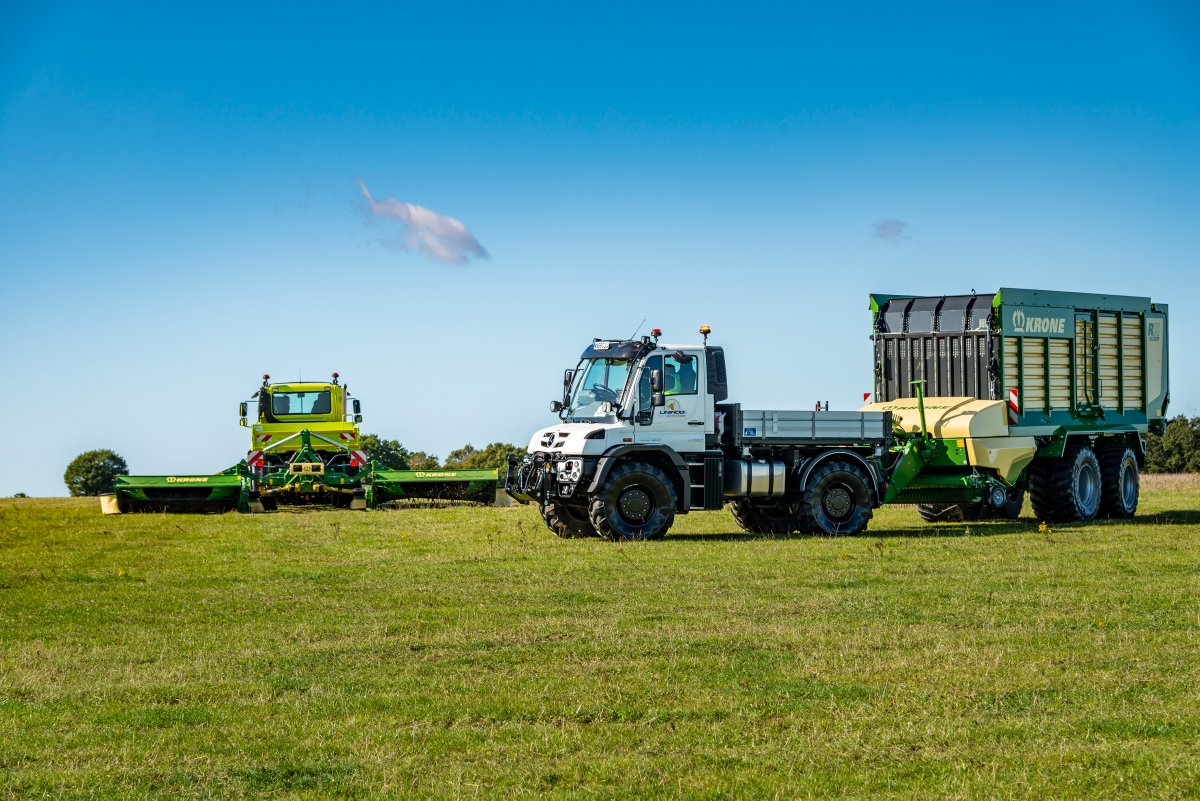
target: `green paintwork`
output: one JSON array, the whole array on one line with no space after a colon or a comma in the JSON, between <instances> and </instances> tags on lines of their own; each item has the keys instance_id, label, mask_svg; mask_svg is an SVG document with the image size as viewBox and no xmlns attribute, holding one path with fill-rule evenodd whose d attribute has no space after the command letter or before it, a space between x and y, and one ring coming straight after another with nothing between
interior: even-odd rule
<instances>
[{"instance_id":1,"label":"green paintwork","mask_svg":"<svg viewBox=\"0 0 1200 801\"><path fill-rule=\"evenodd\" d=\"M371 481L374 494L383 496L384 500L406 498L415 499L419 498L465 500L472 500L483 503L493 503L497 482L497 471L492 469L475 469L471 470L410 471L373 470Z\"/></svg>"},{"instance_id":2,"label":"green paintwork","mask_svg":"<svg viewBox=\"0 0 1200 801\"><path fill-rule=\"evenodd\" d=\"M358 464L356 456L361 436L357 403L334 374L331 382L270 384L266 375L257 397L270 408L277 393L330 393L329 410L313 414L284 414L275 409L273 421L260 409L251 429L251 458L260 454L268 458L251 466L245 460L213 476L121 476L114 489L119 511L263 511L281 504L325 504L356 508L373 508L379 503L398 498L452 499L492 504L498 482L496 470L447 470L401 471L386 470L376 463ZM246 415L239 422L248 426Z\"/></svg>"}]
</instances>

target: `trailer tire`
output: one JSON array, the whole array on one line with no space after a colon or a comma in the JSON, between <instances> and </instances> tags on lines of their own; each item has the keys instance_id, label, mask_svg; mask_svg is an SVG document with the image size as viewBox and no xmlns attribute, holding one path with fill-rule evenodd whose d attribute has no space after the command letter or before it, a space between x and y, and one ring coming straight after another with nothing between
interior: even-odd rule
<instances>
[{"instance_id":1,"label":"trailer tire","mask_svg":"<svg viewBox=\"0 0 1200 801\"><path fill-rule=\"evenodd\" d=\"M810 475L802 494L798 514L799 529L815 533L855 535L864 532L873 514L874 501L869 477L859 466L843 460L833 460L819 465Z\"/></svg>"},{"instance_id":2,"label":"trailer tire","mask_svg":"<svg viewBox=\"0 0 1200 801\"><path fill-rule=\"evenodd\" d=\"M1100 449L1097 454L1100 466L1101 492L1101 512L1104 517L1120 519L1132 518L1136 512L1139 498L1139 473L1136 455L1132 449L1121 444Z\"/></svg>"},{"instance_id":3,"label":"trailer tire","mask_svg":"<svg viewBox=\"0 0 1200 801\"><path fill-rule=\"evenodd\" d=\"M734 520L741 529L749 533L762 535L781 534L788 534L800 528L797 502L789 499L741 499L731 503L731 509Z\"/></svg>"},{"instance_id":4,"label":"trailer tire","mask_svg":"<svg viewBox=\"0 0 1200 801\"><path fill-rule=\"evenodd\" d=\"M641 462L621 462L612 468L600 490L593 496L589 506L590 520L597 533L606 540L651 540L663 538L673 523L676 505L676 493L670 480L664 472L653 465Z\"/></svg>"},{"instance_id":5,"label":"trailer tire","mask_svg":"<svg viewBox=\"0 0 1200 801\"><path fill-rule=\"evenodd\" d=\"M989 520L1014 520L1019 518L1024 502L1024 490L1017 490L1011 494L1005 504L1001 507L995 507L988 503L982 503L982 519Z\"/></svg>"},{"instance_id":6,"label":"trailer tire","mask_svg":"<svg viewBox=\"0 0 1200 801\"><path fill-rule=\"evenodd\" d=\"M959 522L971 522L980 520L984 511L984 505L982 501L970 503L944 504L917 504L917 510L922 520L928 523Z\"/></svg>"},{"instance_id":7,"label":"trailer tire","mask_svg":"<svg viewBox=\"0 0 1200 801\"><path fill-rule=\"evenodd\" d=\"M1068 445L1062 457L1034 461L1029 470L1029 490L1035 515L1044 522L1088 522L1095 518L1099 510L1101 497L1101 473L1099 461L1091 448L1081 445Z\"/></svg>"},{"instance_id":8,"label":"trailer tire","mask_svg":"<svg viewBox=\"0 0 1200 801\"><path fill-rule=\"evenodd\" d=\"M548 528L558 537L568 539L598 536L596 530L592 525L586 508L570 506L559 501L551 501L541 507L541 515Z\"/></svg>"}]
</instances>

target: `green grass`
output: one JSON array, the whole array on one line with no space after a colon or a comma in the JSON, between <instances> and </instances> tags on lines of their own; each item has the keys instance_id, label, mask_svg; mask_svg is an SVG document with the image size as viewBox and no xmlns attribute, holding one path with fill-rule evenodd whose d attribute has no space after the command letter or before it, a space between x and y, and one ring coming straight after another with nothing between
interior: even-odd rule
<instances>
[{"instance_id":1,"label":"green grass","mask_svg":"<svg viewBox=\"0 0 1200 801\"><path fill-rule=\"evenodd\" d=\"M663 542L625 545L554 539L531 508L285 513L261 516L100 516L95 500L0 500L0 797L421 796L1089 798L1185 798L1200 794L1200 480L1171 477L1145 480L1140 520L1038 529L1036 521L925 526L909 506L879 510L867 537L742 537L726 512L688 515Z\"/></svg>"}]
</instances>

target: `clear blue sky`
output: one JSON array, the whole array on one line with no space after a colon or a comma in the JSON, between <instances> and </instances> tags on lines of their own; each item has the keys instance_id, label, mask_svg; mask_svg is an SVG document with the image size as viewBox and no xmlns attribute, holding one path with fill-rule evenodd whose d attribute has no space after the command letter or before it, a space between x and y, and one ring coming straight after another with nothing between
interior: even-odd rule
<instances>
[{"instance_id":1,"label":"clear blue sky","mask_svg":"<svg viewBox=\"0 0 1200 801\"><path fill-rule=\"evenodd\" d=\"M440 455L467 442L516 441L553 420L546 407L590 337L630 335L642 320L685 342L706 322L729 353L734 398L750 405L854 407L871 385L868 292L953 293L1010 286L1139 294L1172 304L1172 413L1200 414L1199 327L1188 307L1200 277L1200 16L1194 3L954 4L388 4L334 8L328 4L8 3L0 5L0 354L13 400L0 494L65 495L61 472L79 451L107 447L124 455L135 473L212 472L239 461L248 445L235 413L262 374L316 379L338 369L364 404L367 430ZM372 211L413 207L460 220L478 246L458 265L405 241L403 222Z\"/></svg>"}]
</instances>

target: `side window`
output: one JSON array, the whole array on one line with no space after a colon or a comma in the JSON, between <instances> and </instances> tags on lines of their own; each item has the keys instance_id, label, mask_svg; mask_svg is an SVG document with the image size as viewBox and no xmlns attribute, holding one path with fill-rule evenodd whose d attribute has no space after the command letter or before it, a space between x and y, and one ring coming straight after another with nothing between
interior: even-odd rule
<instances>
[{"instance_id":1,"label":"side window","mask_svg":"<svg viewBox=\"0 0 1200 801\"><path fill-rule=\"evenodd\" d=\"M655 355L647 359L640 376L638 398L638 410L651 409L651 391L650 374L652 370L662 370L662 356Z\"/></svg>"},{"instance_id":2,"label":"side window","mask_svg":"<svg viewBox=\"0 0 1200 801\"><path fill-rule=\"evenodd\" d=\"M679 353L665 357L664 389L666 395L692 395L697 394L697 380L696 357Z\"/></svg>"}]
</instances>

